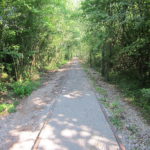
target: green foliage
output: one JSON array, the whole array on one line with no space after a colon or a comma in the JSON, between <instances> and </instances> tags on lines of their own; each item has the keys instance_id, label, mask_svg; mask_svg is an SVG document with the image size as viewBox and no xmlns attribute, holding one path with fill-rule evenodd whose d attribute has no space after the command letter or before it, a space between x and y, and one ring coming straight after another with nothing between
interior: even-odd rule
<instances>
[{"instance_id":1,"label":"green foliage","mask_svg":"<svg viewBox=\"0 0 150 150\"><path fill-rule=\"evenodd\" d=\"M68 8L66 8L68 2L65 0L58 1L52 0L41 0L43 1L35 0L21 0L19 1L5 0L0 3L0 74L6 73L15 80L25 80L26 78L30 78L33 72L44 68L44 66L47 66L52 63L54 67L60 67L61 63L66 59L71 59L73 51L77 45L77 41L76 39L78 32L75 28L73 29L71 28L76 26L72 16L74 15L74 12Z\"/></svg>"},{"instance_id":2,"label":"green foliage","mask_svg":"<svg viewBox=\"0 0 150 150\"><path fill-rule=\"evenodd\" d=\"M148 85L149 81L150 83L149 77L150 73L149 71L150 69L148 64L149 60L150 52L148 49L149 42L149 38L148 34L149 30L147 30L149 26L149 19L150 14L148 10L148 5L145 0L141 4L139 1L135 0L132 3L128 1L124 0L123 2L117 1L111 0L113 1L93 0L86 0L82 3L83 17L86 22L85 25L85 32L84 43L88 45L88 51L86 47L88 58L88 60L91 66L98 67L100 68L103 76L108 80L110 80L110 72L126 73L131 74L131 72L134 73L134 77L142 84ZM140 9L144 7L146 9Z\"/></svg>"},{"instance_id":3,"label":"green foliage","mask_svg":"<svg viewBox=\"0 0 150 150\"><path fill-rule=\"evenodd\" d=\"M121 129L123 126L123 124L121 120L119 120L121 119L116 116L112 116L111 118L110 116L110 120L114 126L115 125L118 129Z\"/></svg>"},{"instance_id":4,"label":"green foliage","mask_svg":"<svg viewBox=\"0 0 150 150\"><path fill-rule=\"evenodd\" d=\"M4 104L0 104L0 113L1 113L5 112L3 111L11 113L16 112L16 107L18 104L18 102L12 104L2 103Z\"/></svg>"},{"instance_id":5,"label":"green foliage","mask_svg":"<svg viewBox=\"0 0 150 150\"><path fill-rule=\"evenodd\" d=\"M6 108L7 107L3 104L1 105L0 106L0 112L3 112Z\"/></svg>"},{"instance_id":6,"label":"green foliage","mask_svg":"<svg viewBox=\"0 0 150 150\"><path fill-rule=\"evenodd\" d=\"M68 62L67 60L62 60L62 61L56 64L57 63L51 63L43 68L46 70L56 70L60 68Z\"/></svg>"},{"instance_id":7,"label":"green foliage","mask_svg":"<svg viewBox=\"0 0 150 150\"><path fill-rule=\"evenodd\" d=\"M16 112L16 109L14 105L7 110L9 111L7 112L12 113Z\"/></svg>"},{"instance_id":8,"label":"green foliage","mask_svg":"<svg viewBox=\"0 0 150 150\"><path fill-rule=\"evenodd\" d=\"M119 117L117 118L121 120L123 115L122 115L124 111L122 107L120 105L118 108L113 110L113 115L117 117Z\"/></svg>"},{"instance_id":9,"label":"green foliage","mask_svg":"<svg viewBox=\"0 0 150 150\"><path fill-rule=\"evenodd\" d=\"M98 68L104 78L108 81L118 84L125 96L132 98L132 103L138 105L142 110L146 116L148 116L150 108L149 98L150 99L148 90L140 90L143 89L150 89L150 53L149 49L150 41L149 39L150 31L149 29L150 25L149 19L150 15L149 6L149 2L146 0L141 1L137 0L130 1L126 0L121 1L109 0L86 0L82 2L82 20L84 20L84 35L82 39L83 44L83 51L84 51L82 55L86 55L86 59L90 66L94 68Z\"/></svg>"},{"instance_id":10,"label":"green foliage","mask_svg":"<svg viewBox=\"0 0 150 150\"><path fill-rule=\"evenodd\" d=\"M23 97L31 94L33 90L35 90L40 84L40 82L36 81L32 81L28 80L30 81L23 81L25 82L18 81L12 84L12 88L14 93L18 96Z\"/></svg>"},{"instance_id":11,"label":"green foliage","mask_svg":"<svg viewBox=\"0 0 150 150\"><path fill-rule=\"evenodd\" d=\"M73 6L71 1L65 0L19 0L15 1L11 0L2 0L0 3L0 95L2 95L0 98L0 111L5 112L15 112L18 104L16 101L12 104L7 104L7 98L12 99L13 96L17 96L22 97L29 95L40 85L39 81L34 81L40 78L41 71L46 69L47 70L52 70L60 68L63 65L75 55L76 55L76 49L79 49L79 40L80 32L78 29L78 20L79 14L74 11Z\"/></svg>"},{"instance_id":12,"label":"green foliage","mask_svg":"<svg viewBox=\"0 0 150 150\"><path fill-rule=\"evenodd\" d=\"M137 126L133 124L134 125L130 125L126 128L133 134L136 134L138 131Z\"/></svg>"},{"instance_id":13,"label":"green foliage","mask_svg":"<svg viewBox=\"0 0 150 150\"><path fill-rule=\"evenodd\" d=\"M147 88L145 88L141 90L141 92L143 100L150 104L150 88L145 89Z\"/></svg>"},{"instance_id":14,"label":"green foliage","mask_svg":"<svg viewBox=\"0 0 150 150\"><path fill-rule=\"evenodd\" d=\"M100 93L101 94L106 97L107 95L107 91L104 89L100 87L96 87L96 91Z\"/></svg>"},{"instance_id":15,"label":"green foliage","mask_svg":"<svg viewBox=\"0 0 150 150\"><path fill-rule=\"evenodd\" d=\"M110 105L111 110L112 109L116 109L119 108L120 105L119 101L113 101Z\"/></svg>"},{"instance_id":16,"label":"green foliage","mask_svg":"<svg viewBox=\"0 0 150 150\"><path fill-rule=\"evenodd\" d=\"M106 97L101 97L103 98L98 99L103 102L107 102L108 100L107 101Z\"/></svg>"},{"instance_id":17,"label":"green foliage","mask_svg":"<svg viewBox=\"0 0 150 150\"><path fill-rule=\"evenodd\" d=\"M4 82L0 82L0 93L3 92L7 92L7 88Z\"/></svg>"}]
</instances>

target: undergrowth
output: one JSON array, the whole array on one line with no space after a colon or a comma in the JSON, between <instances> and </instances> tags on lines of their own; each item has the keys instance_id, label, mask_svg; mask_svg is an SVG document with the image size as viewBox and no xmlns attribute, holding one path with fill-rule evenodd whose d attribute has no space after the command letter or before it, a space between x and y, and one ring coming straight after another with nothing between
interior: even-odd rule
<instances>
[{"instance_id":1,"label":"undergrowth","mask_svg":"<svg viewBox=\"0 0 150 150\"><path fill-rule=\"evenodd\" d=\"M0 84L0 114L9 113L11 113L16 112L16 108L19 103L19 101L15 99L20 98L18 99L25 97L25 96L29 96L32 92L32 91L37 89L41 84L41 78L39 73L37 72L35 72L30 79L27 76L25 80L15 81L1 81ZM54 65L49 64L51 65L45 67L44 69L47 70L56 70L61 67L69 61L65 60L61 61L61 62ZM36 75L36 79L35 77Z\"/></svg>"},{"instance_id":2,"label":"undergrowth","mask_svg":"<svg viewBox=\"0 0 150 150\"><path fill-rule=\"evenodd\" d=\"M109 108L109 111L110 109L112 114L110 118L109 116L109 119L114 126L118 129L122 129L123 128L123 124L122 119L124 110L123 109L117 97L115 100L111 101L109 99L108 95L107 90L106 90L103 88L97 85L97 81L95 79L88 70L88 69L87 65L83 65L83 67L85 71L86 72L87 72L89 76L92 81L96 91L101 95L103 96L99 99L106 108Z\"/></svg>"},{"instance_id":3,"label":"undergrowth","mask_svg":"<svg viewBox=\"0 0 150 150\"><path fill-rule=\"evenodd\" d=\"M16 108L19 103L19 100L17 100L17 96L18 98L22 98L31 94L33 90L34 90L39 87L40 83L39 79L38 81L26 80L28 81L18 81L10 83L3 83L1 82L0 87L0 91L1 95L0 98L0 114L11 113L16 112Z\"/></svg>"},{"instance_id":4,"label":"undergrowth","mask_svg":"<svg viewBox=\"0 0 150 150\"><path fill-rule=\"evenodd\" d=\"M48 71L52 70L56 70L60 68L68 62L67 60L63 60L58 63L53 63L48 65L43 68L46 70L50 70Z\"/></svg>"},{"instance_id":5,"label":"undergrowth","mask_svg":"<svg viewBox=\"0 0 150 150\"><path fill-rule=\"evenodd\" d=\"M12 88L14 93L18 96L22 98L25 96L27 96L31 94L33 90L35 90L38 86L39 88L40 82L38 81L34 81L29 80L25 81L20 81L14 82L11 86Z\"/></svg>"},{"instance_id":6,"label":"undergrowth","mask_svg":"<svg viewBox=\"0 0 150 150\"><path fill-rule=\"evenodd\" d=\"M138 111L139 109L142 115L147 121L149 124L150 122L150 116L149 118L150 110L150 88L148 87L143 88L143 85L141 85L140 81L136 79L135 79L133 75L127 75L129 76L123 75L121 75L117 74L111 78L111 82L116 84L122 92L123 93L126 100L126 101L135 106L138 107Z\"/></svg>"},{"instance_id":7,"label":"undergrowth","mask_svg":"<svg viewBox=\"0 0 150 150\"><path fill-rule=\"evenodd\" d=\"M135 78L134 73L132 74L120 74L114 73L116 74L111 73L113 74L110 74L110 82L117 85L118 87L121 91L124 96L126 101L136 107L141 113L141 114L149 124L150 122L150 116L149 118L150 110L150 87L146 86L145 88L143 84L142 86L141 83L138 79ZM100 87L96 87L96 90L102 94L103 96L104 94L103 89ZM86 73L88 69L86 68L90 67L86 64L83 64L84 69L85 67ZM90 74L90 78L93 79L93 76L92 78ZM105 105L108 105L106 102ZM95 83L93 84L97 83L93 80ZM106 94L105 96L107 96Z\"/></svg>"},{"instance_id":8,"label":"undergrowth","mask_svg":"<svg viewBox=\"0 0 150 150\"><path fill-rule=\"evenodd\" d=\"M113 125L115 125L117 129L121 129L123 128L123 124L122 119L124 110L123 109L119 101L117 100L109 101L109 98L107 97L103 97L99 99L106 108L110 108L108 109L111 110L112 115L109 118Z\"/></svg>"},{"instance_id":9,"label":"undergrowth","mask_svg":"<svg viewBox=\"0 0 150 150\"><path fill-rule=\"evenodd\" d=\"M0 104L0 114L2 114L6 112L7 112L11 113L16 112L16 108L19 103L20 102L16 101L11 104L7 104L7 103Z\"/></svg>"}]
</instances>

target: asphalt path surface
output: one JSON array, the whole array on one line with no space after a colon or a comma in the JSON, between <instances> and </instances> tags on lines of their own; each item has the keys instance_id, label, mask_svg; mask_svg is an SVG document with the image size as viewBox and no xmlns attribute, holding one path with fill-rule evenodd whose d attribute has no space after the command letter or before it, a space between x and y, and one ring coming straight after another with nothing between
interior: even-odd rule
<instances>
[{"instance_id":1,"label":"asphalt path surface","mask_svg":"<svg viewBox=\"0 0 150 150\"><path fill-rule=\"evenodd\" d=\"M18 110L16 113L6 116L0 118L0 150L119 150L118 144L109 124L108 123L102 111L94 92L87 76L83 69L79 63L78 59L75 59L61 69L54 75L49 77L42 87L35 91L28 97L23 100L19 106Z\"/></svg>"},{"instance_id":2,"label":"asphalt path surface","mask_svg":"<svg viewBox=\"0 0 150 150\"><path fill-rule=\"evenodd\" d=\"M67 79L63 86L62 91L58 98L53 111L52 115L47 122L39 136L39 140L37 143L36 149L43 150L118 150L119 147L109 125L104 116L97 101L95 94L92 90L91 86L88 81L88 79L85 73L79 64L77 60L73 60L72 64L68 70Z\"/></svg>"}]
</instances>

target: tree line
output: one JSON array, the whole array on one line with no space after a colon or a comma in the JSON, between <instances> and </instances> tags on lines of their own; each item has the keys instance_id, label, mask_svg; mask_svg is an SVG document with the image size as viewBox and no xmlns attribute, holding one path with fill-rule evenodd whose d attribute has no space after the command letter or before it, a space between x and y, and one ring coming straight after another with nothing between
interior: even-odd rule
<instances>
[{"instance_id":1,"label":"tree line","mask_svg":"<svg viewBox=\"0 0 150 150\"><path fill-rule=\"evenodd\" d=\"M0 3L0 71L1 77L8 76L13 80L23 80L31 76L35 71L43 68L47 65L55 65L60 63L65 59L71 57L71 48L74 43L70 40L74 35L74 33L68 30L71 30L70 26L71 22L69 18L71 17L71 11L66 8L67 1L65 0L14 0L2 0Z\"/></svg>"},{"instance_id":2,"label":"tree line","mask_svg":"<svg viewBox=\"0 0 150 150\"><path fill-rule=\"evenodd\" d=\"M8 88L18 89L20 91L14 91L23 95L27 89L28 90L31 84L24 84L25 88L21 89L22 83L13 84L14 82L30 80L36 72L40 73L44 69L52 69L62 64L66 60L71 58L75 52L79 56L86 59L90 66L95 68L100 71L103 77L108 81L118 84L128 97L129 95L134 102L143 108L143 111L150 112L150 52L149 48L150 44L150 4L149 0L97 0L86 0L82 1L81 8L75 9L73 5L73 1L67 0L1 0L0 3L0 80L0 94L4 92L7 96L6 88L8 82Z\"/></svg>"},{"instance_id":3,"label":"tree line","mask_svg":"<svg viewBox=\"0 0 150 150\"><path fill-rule=\"evenodd\" d=\"M132 97L133 101L142 107L150 112L150 48L150 12L150 0L121 0L86 0L82 2L82 18L85 22L84 36L83 40L82 40L84 44L83 48L87 57L88 63L93 67L99 70L104 77L107 81L114 82L120 85L123 90L128 96Z\"/></svg>"}]
</instances>

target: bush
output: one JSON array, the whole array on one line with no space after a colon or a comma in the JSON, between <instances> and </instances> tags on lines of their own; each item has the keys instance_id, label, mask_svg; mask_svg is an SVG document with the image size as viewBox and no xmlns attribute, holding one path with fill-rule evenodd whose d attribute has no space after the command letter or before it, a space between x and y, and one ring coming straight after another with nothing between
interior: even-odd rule
<instances>
[{"instance_id":1,"label":"bush","mask_svg":"<svg viewBox=\"0 0 150 150\"><path fill-rule=\"evenodd\" d=\"M134 78L134 73L130 73L132 74L112 74L111 76L113 81L111 81L119 86L119 87L123 93L126 98L127 96L127 101L136 106L138 106L138 107L142 113L143 117L149 122L150 122L150 116L149 118L150 108L150 88L145 88L141 89L142 86L140 82L137 78Z\"/></svg>"},{"instance_id":2,"label":"bush","mask_svg":"<svg viewBox=\"0 0 150 150\"><path fill-rule=\"evenodd\" d=\"M150 104L150 88L144 88L141 90L142 98L146 104L147 103Z\"/></svg>"},{"instance_id":3,"label":"bush","mask_svg":"<svg viewBox=\"0 0 150 150\"><path fill-rule=\"evenodd\" d=\"M30 95L34 89L35 90L40 84L41 83L34 81L32 81L28 80L30 81L26 81L24 82L18 81L12 84L13 92L18 96L22 97Z\"/></svg>"},{"instance_id":4,"label":"bush","mask_svg":"<svg viewBox=\"0 0 150 150\"><path fill-rule=\"evenodd\" d=\"M19 106L19 101L15 101L11 104L5 103L0 104L0 113L7 112L11 113L16 112L16 108L18 104Z\"/></svg>"},{"instance_id":5,"label":"bush","mask_svg":"<svg viewBox=\"0 0 150 150\"><path fill-rule=\"evenodd\" d=\"M8 111L9 113L13 113L17 111L15 106L14 105L8 109Z\"/></svg>"},{"instance_id":6,"label":"bush","mask_svg":"<svg viewBox=\"0 0 150 150\"><path fill-rule=\"evenodd\" d=\"M0 113L4 111L5 109L5 107L2 103L0 106Z\"/></svg>"},{"instance_id":7,"label":"bush","mask_svg":"<svg viewBox=\"0 0 150 150\"><path fill-rule=\"evenodd\" d=\"M7 92L7 90L6 85L2 82L0 82L0 92Z\"/></svg>"}]
</instances>

